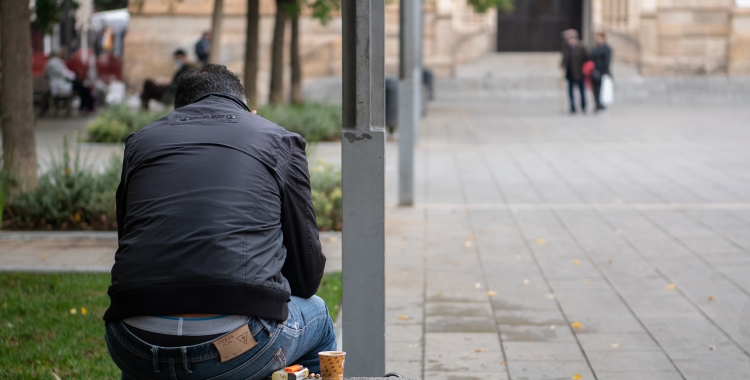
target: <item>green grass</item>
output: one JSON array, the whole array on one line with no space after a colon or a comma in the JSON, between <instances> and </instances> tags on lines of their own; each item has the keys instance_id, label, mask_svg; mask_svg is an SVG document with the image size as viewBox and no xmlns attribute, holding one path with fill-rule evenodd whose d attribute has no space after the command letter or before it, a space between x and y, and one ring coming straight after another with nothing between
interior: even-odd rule
<instances>
[{"instance_id":1,"label":"green grass","mask_svg":"<svg viewBox=\"0 0 750 380\"><path fill-rule=\"evenodd\" d=\"M0 273L0 367L0 379L53 379L53 372L63 379L119 379L119 371L110 359L103 339L104 331L103 315L110 302L106 292L111 277L107 274L66 273L62 274ZM341 272L324 275L318 295L326 301L332 317L336 317L341 301Z\"/></svg>"}]
</instances>

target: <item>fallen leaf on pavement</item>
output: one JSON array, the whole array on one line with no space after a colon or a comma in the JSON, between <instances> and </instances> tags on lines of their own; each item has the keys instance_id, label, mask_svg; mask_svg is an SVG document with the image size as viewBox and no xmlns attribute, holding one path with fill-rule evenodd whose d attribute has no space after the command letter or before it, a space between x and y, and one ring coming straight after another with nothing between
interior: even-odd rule
<instances>
[{"instance_id":1,"label":"fallen leaf on pavement","mask_svg":"<svg viewBox=\"0 0 750 380\"><path fill-rule=\"evenodd\" d=\"M717 299L716 296L710 295L708 298L709 301L715 301Z\"/></svg>"},{"instance_id":2,"label":"fallen leaf on pavement","mask_svg":"<svg viewBox=\"0 0 750 380\"><path fill-rule=\"evenodd\" d=\"M487 295L491 297L493 296L496 296L497 294L497 292L495 291L489 291L488 290Z\"/></svg>"},{"instance_id":3,"label":"fallen leaf on pavement","mask_svg":"<svg viewBox=\"0 0 750 380\"><path fill-rule=\"evenodd\" d=\"M589 284L593 281L590 279L585 279L585 283L588 284Z\"/></svg>"},{"instance_id":4,"label":"fallen leaf on pavement","mask_svg":"<svg viewBox=\"0 0 750 380\"><path fill-rule=\"evenodd\" d=\"M613 343L609 346L611 346L611 348L618 348L620 344L618 343Z\"/></svg>"},{"instance_id":5,"label":"fallen leaf on pavement","mask_svg":"<svg viewBox=\"0 0 750 380\"><path fill-rule=\"evenodd\" d=\"M665 289L668 290L674 290L678 287L674 284L669 284L665 286Z\"/></svg>"},{"instance_id":6,"label":"fallen leaf on pavement","mask_svg":"<svg viewBox=\"0 0 750 380\"><path fill-rule=\"evenodd\" d=\"M579 266L581 264L580 260L576 260L578 259L574 260L573 260L572 264L575 266Z\"/></svg>"},{"instance_id":7,"label":"fallen leaf on pavement","mask_svg":"<svg viewBox=\"0 0 750 380\"><path fill-rule=\"evenodd\" d=\"M470 241L465 241L464 244L465 248L466 246L467 248L472 246L472 242Z\"/></svg>"},{"instance_id":8,"label":"fallen leaf on pavement","mask_svg":"<svg viewBox=\"0 0 750 380\"><path fill-rule=\"evenodd\" d=\"M498 363L502 366L505 366L506 364L507 363L503 361L503 362Z\"/></svg>"},{"instance_id":9,"label":"fallen leaf on pavement","mask_svg":"<svg viewBox=\"0 0 750 380\"><path fill-rule=\"evenodd\" d=\"M483 348L479 349L475 349L471 351L474 353L481 353L488 352L488 350Z\"/></svg>"},{"instance_id":10,"label":"fallen leaf on pavement","mask_svg":"<svg viewBox=\"0 0 750 380\"><path fill-rule=\"evenodd\" d=\"M715 350L715 346L714 345L710 345L709 348L711 350Z\"/></svg>"},{"instance_id":11,"label":"fallen leaf on pavement","mask_svg":"<svg viewBox=\"0 0 750 380\"><path fill-rule=\"evenodd\" d=\"M614 262L610 259L608 260L607 261L607 265L610 265Z\"/></svg>"},{"instance_id":12,"label":"fallen leaf on pavement","mask_svg":"<svg viewBox=\"0 0 750 380\"><path fill-rule=\"evenodd\" d=\"M468 234L467 237L468 240L472 240L474 238L474 234Z\"/></svg>"},{"instance_id":13,"label":"fallen leaf on pavement","mask_svg":"<svg viewBox=\"0 0 750 380\"><path fill-rule=\"evenodd\" d=\"M478 289L482 286L481 285L480 283L475 283L475 288Z\"/></svg>"},{"instance_id":14,"label":"fallen leaf on pavement","mask_svg":"<svg viewBox=\"0 0 750 380\"><path fill-rule=\"evenodd\" d=\"M676 272L677 277L678 275L679 277L681 273L678 269Z\"/></svg>"},{"instance_id":15,"label":"fallen leaf on pavement","mask_svg":"<svg viewBox=\"0 0 750 380\"><path fill-rule=\"evenodd\" d=\"M536 243L540 245L542 245L546 244L546 239L542 238L540 238L536 240Z\"/></svg>"},{"instance_id":16,"label":"fallen leaf on pavement","mask_svg":"<svg viewBox=\"0 0 750 380\"><path fill-rule=\"evenodd\" d=\"M581 380L582 378L582 376L580 374L576 374L572 376L572 379L575 380Z\"/></svg>"},{"instance_id":17,"label":"fallen leaf on pavement","mask_svg":"<svg viewBox=\"0 0 750 380\"><path fill-rule=\"evenodd\" d=\"M554 330L555 329L555 325L550 325L550 330Z\"/></svg>"},{"instance_id":18,"label":"fallen leaf on pavement","mask_svg":"<svg viewBox=\"0 0 750 380\"><path fill-rule=\"evenodd\" d=\"M400 315L397 317L401 320L409 320L409 317L405 315Z\"/></svg>"},{"instance_id":19,"label":"fallen leaf on pavement","mask_svg":"<svg viewBox=\"0 0 750 380\"><path fill-rule=\"evenodd\" d=\"M554 299L555 298L555 294L547 294L547 296L546 297L550 299Z\"/></svg>"},{"instance_id":20,"label":"fallen leaf on pavement","mask_svg":"<svg viewBox=\"0 0 750 380\"><path fill-rule=\"evenodd\" d=\"M579 322L573 322L572 324L571 322L571 327L576 328L581 328L584 326Z\"/></svg>"},{"instance_id":21,"label":"fallen leaf on pavement","mask_svg":"<svg viewBox=\"0 0 750 380\"><path fill-rule=\"evenodd\" d=\"M524 279L523 281L524 285L527 285L531 282L527 279Z\"/></svg>"}]
</instances>

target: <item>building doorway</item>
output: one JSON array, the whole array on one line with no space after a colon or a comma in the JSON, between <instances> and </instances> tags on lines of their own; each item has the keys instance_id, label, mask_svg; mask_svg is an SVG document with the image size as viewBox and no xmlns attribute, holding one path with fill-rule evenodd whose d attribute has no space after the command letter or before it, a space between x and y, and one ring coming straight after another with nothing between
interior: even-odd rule
<instances>
[{"instance_id":1,"label":"building doorway","mask_svg":"<svg viewBox=\"0 0 750 380\"><path fill-rule=\"evenodd\" d=\"M583 0L515 0L515 10L509 14L498 10L497 35L497 51L501 52L542 51L559 51L561 46L560 32L570 28L576 29L580 33L582 32Z\"/></svg>"}]
</instances>

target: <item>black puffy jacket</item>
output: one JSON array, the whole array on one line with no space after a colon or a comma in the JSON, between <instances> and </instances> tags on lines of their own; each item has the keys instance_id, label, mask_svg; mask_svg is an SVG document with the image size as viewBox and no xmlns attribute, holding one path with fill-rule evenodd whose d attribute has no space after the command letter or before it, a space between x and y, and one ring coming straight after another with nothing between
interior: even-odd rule
<instances>
[{"instance_id":1,"label":"black puffy jacket","mask_svg":"<svg viewBox=\"0 0 750 380\"><path fill-rule=\"evenodd\" d=\"M250 112L239 100L223 94L215 94L178 109L128 137L125 148L122 176L117 192L117 213L119 244L112 270L112 283L108 291L112 303L104 316L105 321L114 321L133 316L193 313L245 315L284 321L288 314L287 302L292 295L308 298L315 294L323 274L325 258L321 250L312 202L304 139Z\"/></svg>"}]
</instances>

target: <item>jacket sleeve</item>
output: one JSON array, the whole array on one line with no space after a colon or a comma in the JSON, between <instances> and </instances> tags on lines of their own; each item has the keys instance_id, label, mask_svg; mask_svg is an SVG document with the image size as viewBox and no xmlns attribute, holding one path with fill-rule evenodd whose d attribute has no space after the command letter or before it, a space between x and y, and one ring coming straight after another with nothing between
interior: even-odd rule
<instances>
[{"instance_id":1,"label":"jacket sleeve","mask_svg":"<svg viewBox=\"0 0 750 380\"><path fill-rule=\"evenodd\" d=\"M291 134L284 137L283 146L289 147L290 151L289 158L284 176L284 185L282 191L281 224L284 245L287 252L287 256L281 272L287 279L291 288L292 295L305 298L309 298L316 293L323 275L326 259L321 249L315 213L313 207L309 173L305 149L306 142L300 136Z\"/></svg>"}]
</instances>

